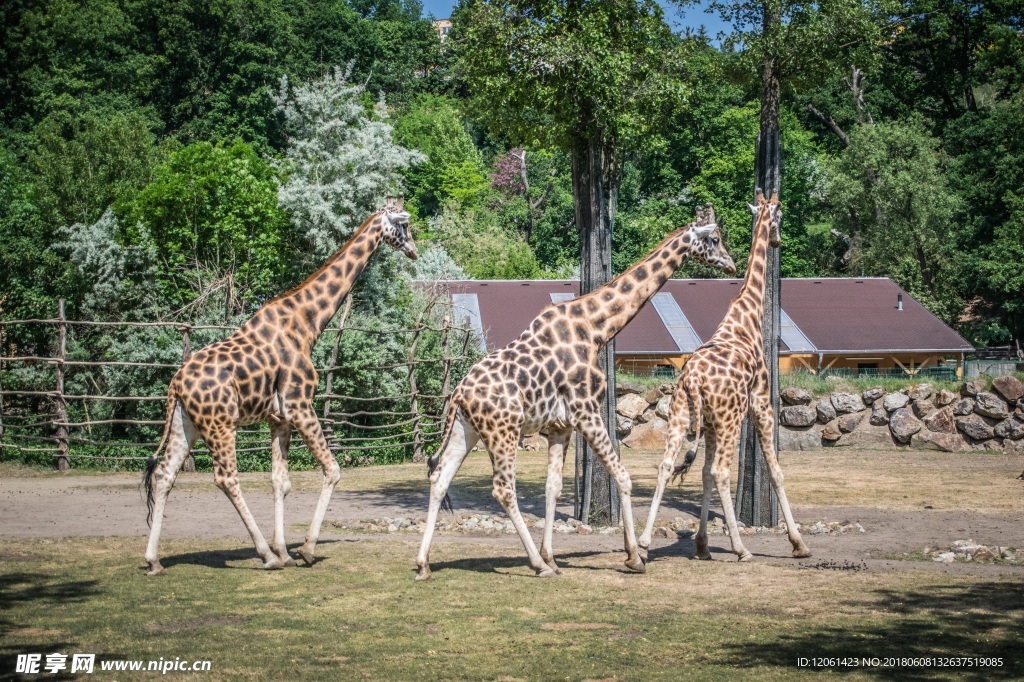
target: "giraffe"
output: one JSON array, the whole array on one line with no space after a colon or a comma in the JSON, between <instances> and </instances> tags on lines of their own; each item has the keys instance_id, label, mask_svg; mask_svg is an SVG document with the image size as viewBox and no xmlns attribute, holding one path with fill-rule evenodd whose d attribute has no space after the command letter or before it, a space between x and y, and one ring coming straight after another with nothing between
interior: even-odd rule
<instances>
[{"instance_id":1,"label":"giraffe","mask_svg":"<svg viewBox=\"0 0 1024 682\"><path fill-rule=\"evenodd\" d=\"M669 434L646 527L639 540L642 554L646 557L656 516L666 485L671 477L685 475L695 458L702 423L705 429L706 449L703 476L703 496L699 529L695 540L698 559L711 560L707 545L707 524L712 485L716 486L723 506L733 550L743 562L753 557L741 542L730 492L730 465L738 447L742 421L749 411L769 469L771 480L783 512L794 557L810 556L794 521L783 486L783 477L774 446L774 415L770 395L769 377L762 346L762 328L766 263L769 246L776 249L780 243L781 210L776 192L767 201L759 188L755 205L748 205L755 218L753 241L743 285L711 339L700 347L687 361L675 385L670 407ZM683 463L677 467L673 466L684 435L690 446Z\"/></svg>"},{"instance_id":2,"label":"giraffe","mask_svg":"<svg viewBox=\"0 0 1024 682\"><path fill-rule=\"evenodd\" d=\"M706 211L698 211L698 220L672 232L651 253L609 283L574 300L549 305L514 342L479 361L452 393L440 450L429 461L430 499L425 531L417 560L419 580L431 578L428 556L439 508L447 502L448 486L468 453L481 438L491 457L493 472L493 495L504 508L524 544L532 568L543 578L560 572L552 553L552 531L556 502L562 490L562 470L567 444L573 430L580 432L619 485L628 568L641 573L645 569L637 548L630 501L631 480L613 447L600 409L607 391L605 374L598 364L598 351L614 337L661 287L686 258L693 258L734 273L735 267L724 246L710 204ZM549 444L544 535L539 554L518 508L515 484L516 449L521 435L546 431Z\"/></svg>"},{"instance_id":3,"label":"giraffe","mask_svg":"<svg viewBox=\"0 0 1024 682\"><path fill-rule=\"evenodd\" d=\"M310 356L312 347L338 309L382 240L413 259L417 257L402 196L395 201L389 196L384 207L366 219L349 240L324 265L301 284L266 303L233 336L199 350L182 364L169 385L164 433L154 456L149 458L144 477L151 530L145 556L150 576L165 573L158 556L159 540L166 500L181 464L197 438L202 437L212 456L216 485L226 493L241 517L267 570L296 565L287 550L284 537L284 499L290 489L287 460L292 430L296 429L324 470L323 487L304 543L296 552L307 565L312 565L320 528L341 470L327 445L311 401L319 381ZM237 427L267 421L270 426L275 522L271 548L267 544L241 494L236 466L235 437ZM156 459L163 448L163 460Z\"/></svg>"}]
</instances>

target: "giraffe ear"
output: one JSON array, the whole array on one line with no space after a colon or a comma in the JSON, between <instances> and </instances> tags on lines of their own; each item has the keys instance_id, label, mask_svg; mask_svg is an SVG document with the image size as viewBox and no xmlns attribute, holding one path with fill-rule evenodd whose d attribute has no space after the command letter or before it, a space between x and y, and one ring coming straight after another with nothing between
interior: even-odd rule
<instances>
[{"instance_id":1,"label":"giraffe ear","mask_svg":"<svg viewBox=\"0 0 1024 682\"><path fill-rule=\"evenodd\" d=\"M759 208L757 205L748 203L747 205L753 216L757 216L759 212Z\"/></svg>"},{"instance_id":2,"label":"giraffe ear","mask_svg":"<svg viewBox=\"0 0 1024 682\"><path fill-rule=\"evenodd\" d=\"M700 239L702 239L706 237L717 228L717 225L713 223L706 225L699 225L695 227L695 236Z\"/></svg>"}]
</instances>

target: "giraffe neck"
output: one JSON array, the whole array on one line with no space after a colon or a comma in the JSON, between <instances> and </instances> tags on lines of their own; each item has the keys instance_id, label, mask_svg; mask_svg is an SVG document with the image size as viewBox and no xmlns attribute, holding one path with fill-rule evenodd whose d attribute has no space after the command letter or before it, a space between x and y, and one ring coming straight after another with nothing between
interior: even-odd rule
<instances>
[{"instance_id":1,"label":"giraffe neck","mask_svg":"<svg viewBox=\"0 0 1024 682\"><path fill-rule=\"evenodd\" d=\"M590 323L600 330L605 341L612 338L628 324L644 305L664 284L689 256L692 248L693 233L685 227L677 230L668 236L644 258L607 284L580 298L593 300L597 308L589 317Z\"/></svg>"},{"instance_id":2,"label":"giraffe neck","mask_svg":"<svg viewBox=\"0 0 1024 682\"><path fill-rule=\"evenodd\" d=\"M754 329L750 330L760 336L764 313L764 303L766 284L766 272L769 247L770 215L765 212L755 224L754 235L743 284L740 292L731 305L727 318L736 321L742 308L752 318Z\"/></svg>"},{"instance_id":3,"label":"giraffe neck","mask_svg":"<svg viewBox=\"0 0 1024 682\"><path fill-rule=\"evenodd\" d=\"M274 306L281 310L291 312L290 316L294 327L293 331L299 334L302 345L308 352L336 313L383 239L382 223L378 216L373 216L363 223L346 243L320 268L299 285L268 303L266 307Z\"/></svg>"}]
</instances>

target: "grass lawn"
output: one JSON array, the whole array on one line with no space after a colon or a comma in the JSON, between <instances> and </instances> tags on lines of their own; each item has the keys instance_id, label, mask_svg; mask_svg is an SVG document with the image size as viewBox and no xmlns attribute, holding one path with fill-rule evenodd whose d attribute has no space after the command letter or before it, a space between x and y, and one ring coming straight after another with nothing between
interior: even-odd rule
<instances>
[{"instance_id":1,"label":"grass lawn","mask_svg":"<svg viewBox=\"0 0 1024 682\"><path fill-rule=\"evenodd\" d=\"M832 673L797 668L797 657L979 656L1003 658L1003 667L972 670L867 668L851 671L850 677L1021 677L1024 673L1024 587L1019 579L977 579L921 570L872 572L819 571L762 563L697 562L673 557L654 562L644 576L619 573L622 552L563 551L564 575L552 580L536 579L525 565L520 547L509 543L447 543L434 581L413 582L414 539L383 536L327 542L320 546L324 559L309 569L263 572L250 547L234 542L165 541L167 576L148 580L139 569L144 540L82 539L0 542L0 678L13 671L16 652L98 653L105 659L203 659L212 661L212 672L171 675L211 679L418 679L533 680L736 678L791 679ZM130 673L96 673L112 679L131 679Z\"/></svg>"}]
</instances>

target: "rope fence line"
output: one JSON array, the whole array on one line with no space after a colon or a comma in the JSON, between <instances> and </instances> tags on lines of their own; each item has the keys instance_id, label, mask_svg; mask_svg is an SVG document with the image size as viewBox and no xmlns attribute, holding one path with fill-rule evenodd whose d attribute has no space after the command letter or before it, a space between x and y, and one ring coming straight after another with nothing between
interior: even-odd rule
<instances>
[{"instance_id":1,"label":"rope fence line","mask_svg":"<svg viewBox=\"0 0 1024 682\"><path fill-rule=\"evenodd\" d=\"M204 330L235 332L241 327L225 325L192 325L174 321L134 322L67 320L63 299L59 302L58 317L0 320L0 460L4 459L5 449L13 453L49 454L58 470L70 469L74 460L142 461L159 443L151 440L153 428L164 425L164 417L144 419L154 408L142 409L148 404L166 402L166 395L117 395L117 389L104 390L111 380L107 368L177 369L181 364L124 360L68 359L68 328L165 328L180 334L182 363L194 352L192 332ZM404 449L418 462L425 458L424 448L439 441L455 365L476 359L470 353L472 332L465 318L461 327L452 323L452 315L444 315L440 327L425 320L435 301L431 301L410 329L366 329L346 324L351 305L347 302L337 327L326 328L324 334L335 333L327 366L317 368L323 379L313 402L323 406L320 420L330 449L338 455ZM392 375L391 388L405 387L386 395L348 395L335 389L339 373L353 368L337 359L342 337L349 334L401 335L401 357L386 364L357 366L360 372L406 372ZM53 353L21 354L3 344L18 325L56 326L56 341ZM237 453L271 452L269 431L257 427L237 430ZM441 357L416 357L425 333L439 334L433 353L441 349ZM74 374L73 386L95 388L96 392L65 392L68 371L94 370L93 374ZM433 377L423 388L440 385L440 393L424 392L417 385L419 370ZM210 455L206 448L192 448L183 468L194 471L194 456ZM122 448L144 448L148 450L131 457L115 452ZM49 380L41 377L38 367L53 367ZM294 439L290 450L307 450L301 439ZM18 375L10 373L21 366L26 369ZM451 347L463 351L453 356ZM172 377L168 371L164 386Z\"/></svg>"}]
</instances>

